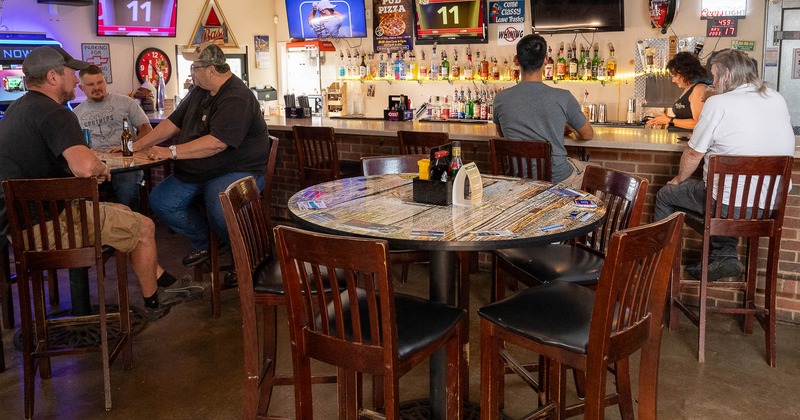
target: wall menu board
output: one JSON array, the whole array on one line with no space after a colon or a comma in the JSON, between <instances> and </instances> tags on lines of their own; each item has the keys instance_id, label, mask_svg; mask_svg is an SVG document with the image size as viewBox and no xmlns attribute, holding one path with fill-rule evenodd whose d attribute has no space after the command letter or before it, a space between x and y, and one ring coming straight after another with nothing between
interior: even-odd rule
<instances>
[{"instance_id":1,"label":"wall menu board","mask_svg":"<svg viewBox=\"0 0 800 420\"><path fill-rule=\"evenodd\" d=\"M384 52L409 50L413 49L412 37L413 33L413 0L373 0L374 17L373 21L374 29L374 33L373 42L375 51L380 51Z\"/></svg>"},{"instance_id":2,"label":"wall menu board","mask_svg":"<svg viewBox=\"0 0 800 420\"><path fill-rule=\"evenodd\" d=\"M418 44L449 43L488 43L488 38L486 0L416 0L415 15L416 20L415 31L416 39Z\"/></svg>"}]
</instances>

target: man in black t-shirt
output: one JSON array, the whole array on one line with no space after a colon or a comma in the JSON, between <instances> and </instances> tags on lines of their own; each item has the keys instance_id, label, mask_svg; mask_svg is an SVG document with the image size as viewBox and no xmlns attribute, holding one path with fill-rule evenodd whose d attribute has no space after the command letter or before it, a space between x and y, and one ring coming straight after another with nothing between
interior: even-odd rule
<instances>
[{"instance_id":1,"label":"man in black t-shirt","mask_svg":"<svg viewBox=\"0 0 800 420\"><path fill-rule=\"evenodd\" d=\"M134 151L151 147L148 153L154 158L169 158L175 160L175 172L156 186L150 196L151 209L175 231L190 239L193 250L183 261L188 267L199 264L209 259L209 225L227 245L230 241L218 194L235 181L247 176L253 176L261 190L264 185L264 174L269 152L269 135L258 101L251 91L239 78L232 74L220 47L212 43L203 43L193 51L183 53L184 57L192 62L191 71L194 87L173 113L150 133L134 143ZM207 213L202 215L195 203L195 199L202 199ZM172 138L176 143L168 147L153 146ZM236 278L231 274L226 277L226 283L232 285Z\"/></svg>"},{"instance_id":2,"label":"man in black t-shirt","mask_svg":"<svg viewBox=\"0 0 800 420\"><path fill-rule=\"evenodd\" d=\"M32 50L23 62L23 71L29 91L10 105L0 123L0 180L28 178L97 177L99 182L110 179L110 169L86 146L78 119L63 103L75 98L74 90L79 81L74 71L90 66L86 62L75 60L59 46L43 46ZM169 312L168 298L189 295L199 297L204 289L200 286L187 285L187 279L178 280L163 269L156 260L155 228L152 220L121 205L102 202L100 207L102 244L130 254L131 265L139 281L149 317L154 320ZM8 232L5 196L0 188L0 242L5 243Z\"/></svg>"}]
</instances>

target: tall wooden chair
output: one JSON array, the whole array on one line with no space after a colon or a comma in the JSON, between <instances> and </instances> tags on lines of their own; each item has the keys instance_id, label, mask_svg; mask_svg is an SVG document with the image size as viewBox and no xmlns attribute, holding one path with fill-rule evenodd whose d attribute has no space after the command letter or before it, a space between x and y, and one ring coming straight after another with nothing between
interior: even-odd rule
<instances>
[{"instance_id":1,"label":"tall wooden chair","mask_svg":"<svg viewBox=\"0 0 800 420\"><path fill-rule=\"evenodd\" d=\"M445 132L432 132L410 131L397 131L400 153L405 155L414 154L428 154L429 150L433 147L449 143L449 135Z\"/></svg>"},{"instance_id":2,"label":"tall wooden chair","mask_svg":"<svg viewBox=\"0 0 800 420\"><path fill-rule=\"evenodd\" d=\"M581 189L591 193L605 202L607 210L606 219L599 227L589 234L579 238L571 244L551 244L525 248L507 249L498 250L494 255L493 294L497 301L505 296L505 273L510 274L514 279L528 286L534 286L553 281L558 279L592 287L597 283L604 263L604 257L611 235L618 230L638 226L641 220L648 184L646 179L619 171L590 165L586 167Z\"/></svg>"},{"instance_id":3,"label":"tall wooden chair","mask_svg":"<svg viewBox=\"0 0 800 420\"><path fill-rule=\"evenodd\" d=\"M101 246L100 236L99 199L96 178L61 178L60 179L8 180L3 182L18 282L23 354L25 419L32 418L34 409L35 374L38 367L42 379L51 378L50 357L100 350L102 357L105 407L108 411L112 406L110 376L110 363L121 353L125 370L132 368L131 328L128 298L126 254L115 253L113 249ZM96 271L99 315L51 318L45 312L42 273L48 270L93 267ZM54 326L98 323L100 328L100 346L92 348L51 348L47 331ZM104 260L112 254L116 254L117 281L119 313L107 313L105 299L105 279ZM121 330L115 344L109 346L108 329L108 318L116 318ZM56 218L60 223L52 222L57 210L62 214Z\"/></svg>"},{"instance_id":4,"label":"tall wooden chair","mask_svg":"<svg viewBox=\"0 0 800 420\"><path fill-rule=\"evenodd\" d=\"M490 161L492 166L492 174L548 181L552 181L552 161L550 144L546 141L535 141L511 140L499 138L489 138Z\"/></svg>"},{"instance_id":5,"label":"tall wooden chair","mask_svg":"<svg viewBox=\"0 0 800 420\"><path fill-rule=\"evenodd\" d=\"M361 407L361 373L383 377L386 419L399 419L399 379L412 368L424 361L440 348L445 350L447 361L447 396L446 419L462 419L463 390L461 374L465 366L467 318L463 310L411 296L395 295L388 273L388 244L382 240L360 239L313 233L279 225L275 230L276 244L289 304L289 316L295 379L295 413L297 419L311 419L313 414L310 372L311 358L338 367L339 419L355 419L371 413ZM310 290L322 288L324 281L321 274L336 269L342 269L346 278L339 285L347 290L339 294L311 296ZM300 269L310 264L312 270Z\"/></svg>"},{"instance_id":6,"label":"tall wooden chair","mask_svg":"<svg viewBox=\"0 0 800 420\"><path fill-rule=\"evenodd\" d=\"M2 324L0 324L0 328L10 329L14 328L15 322L14 308L12 290L12 286L16 281L16 274L12 275L9 254L12 248L7 244L0 248L0 317L2 317ZM58 276L56 270L49 270L46 277L43 278L48 282L49 292L49 301L52 307L60 304L60 300L58 282Z\"/></svg>"},{"instance_id":7,"label":"tall wooden chair","mask_svg":"<svg viewBox=\"0 0 800 420\"><path fill-rule=\"evenodd\" d=\"M301 185L303 188L320 183L348 177L359 176L361 172L361 162L339 159L337 142L333 127L315 127L293 126L293 134L297 151Z\"/></svg>"},{"instance_id":8,"label":"tall wooden chair","mask_svg":"<svg viewBox=\"0 0 800 420\"><path fill-rule=\"evenodd\" d=\"M218 318L221 314L221 291L227 287L223 284L221 273L225 268L220 264L220 239L213 229L209 229L210 256L209 261L210 268L211 302L212 318ZM271 143L264 178L264 185L262 196L267 204L271 196L272 181L278 153L279 138L270 135ZM194 272L193 277L195 282L202 282L204 270L209 266L204 267L203 264L199 264L194 267Z\"/></svg>"},{"instance_id":9,"label":"tall wooden chair","mask_svg":"<svg viewBox=\"0 0 800 420\"><path fill-rule=\"evenodd\" d=\"M526 289L509 298L478 309L481 320L481 411L483 419L497 419L502 405L501 384L504 378L503 360L513 360L504 347L511 344L542 355L546 361L546 378L539 395L540 408L527 418L546 413L552 418L561 419L583 413L586 419L602 419L606 405L630 403L629 356L640 349L638 413L640 418L656 418L658 366L662 326L671 266L680 238L684 215L676 213L661 222L617 232L610 239L606 262L596 291L570 282L558 281ZM567 367L587 372L587 389L584 403L568 407L565 398L565 371ZM617 395L606 396L606 377L609 364L617 365ZM516 369L529 384L536 381L523 369ZM632 417L632 406L620 410Z\"/></svg>"},{"instance_id":10,"label":"tall wooden chair","mask_svg":"<svg viewBox=\"0 0 800 420\"><path fill-rule=\"evenodd\" d=\"M785 210L794 161L793 156L731 156L715 155L710 157L707 175L708 190L724 191L726 179L730 182L730 200L723 199L721 206L710 192L706 198L704 216L693 213L687 214L687 225L703 234L702 269L699 284L699 311L692 310L681 297L681 283L697 283L697 281L680 281L680 258L676 258L673 270L670 313L670 329L677 330L679 309L699 328L698 345L698 361L704 362L707 315L708 312L744 314L743 331L748 334L752 333L754 316L765 331L766 356L767 364L776 367L776 336L775 331L778 263ZM747 255L744 281L732 282L708 282L709 245L711 236L733 236L747 238ZM723 307L708 307L708 289L737 290L744 291L742 306L733 308ZM764 282L764 306L756 305L757 272L760 238L767 238L766 267Z\"/></svg>"},{"instance_id":11,"label":"tall wooden chair","mask_svg":"<svg viewBox=\"0 0 800 420\"><path fill-rule=\"evenodd\" d=\"M269 233L270 215L268 189L261 198L254 178L246 177L230 185L220 196L231 240L231 245L239 282L244 348L244 419L266 418L274 385L293 385L293 377L275 377L277 347L277 307L287 304L278 261L273 258ZM326 383L335 382L336 376L313 377L312 383ZM257 328L260 315L263 328Z\"/></svg>"}]
</instances>

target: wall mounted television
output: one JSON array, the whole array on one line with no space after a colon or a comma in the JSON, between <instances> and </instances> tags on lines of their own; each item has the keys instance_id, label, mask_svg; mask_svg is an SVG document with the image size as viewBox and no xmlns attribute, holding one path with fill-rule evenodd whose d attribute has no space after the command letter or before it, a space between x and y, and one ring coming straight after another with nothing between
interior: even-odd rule
<instances>
[{"instance_id":1,"label":"wall mounted television","mask_svg":"<svg viewBox=\"0 0 800 420\"><path fill-rule=\"evenodd\" d=\"M530 0L532 13L532 31L540 33L581 32L624 31L624 0Z\"/></svg>"},{"instance_id":2,"label":"wall mounted television","mask_svg":"<svg viewBox=\"0 0 800 420\"><path fill-rule=\"evenodd\" d=\"M97 0L97 36L159 37L176 37L177 9L177 0Z\"/></svg>"},{"instance_id":3,"label":"wall mounted television","mask_svg":"<svg viewBox=\"0 0 800 420\"><path fill-rule=\"evenodd\" d=\"M487 26L488 18L486 0L415 0L415 35L417 44L432 44L436 42L443 44L483 43L488 43L488 30Z\"/></svg>"},{"instance_id":4,"label":"wall mounted television","mask_svg":"<svg viewBox=\"0 0 800 420\"><path fill-rule=\"evenodd\" d=\"M287 19L290 38L302 38L309 39L322 38L367 38L367 30L364 0L286 0Z\"/></svg>"}]
</instances>

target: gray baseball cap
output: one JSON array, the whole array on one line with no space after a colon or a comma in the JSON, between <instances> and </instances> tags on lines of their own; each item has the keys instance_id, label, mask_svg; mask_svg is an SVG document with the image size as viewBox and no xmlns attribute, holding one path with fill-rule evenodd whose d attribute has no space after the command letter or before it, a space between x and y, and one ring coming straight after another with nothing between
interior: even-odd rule
<instances>
[{"instance_id":1,"label":"gray baseball cap","mask_svg":"<svg viewBox=\"0 0 800 420\"><path fill-rule=\"evenodd\" d=\"M90 63L74 59L62 47L54 46L44 46L38 47L32 50L23 61L23 72L27 77L44 75L49 71L64 66L69 67L75 70L81 70L90 66Z\"/></svg>"},{"instance_id":2,"label":"gray baseball cap","mask_svg":"<svg viewBox=\"0 0 800 420\"><path fill-rule=\"evenodd\" d=\"M184 58L190 61L202 61L215 66L221 66L226 64L225 54L219 46L212 42L206 42L199 45L194 49L190 51L186 51L182 53Z\"/></svg>"}]
</instances>

